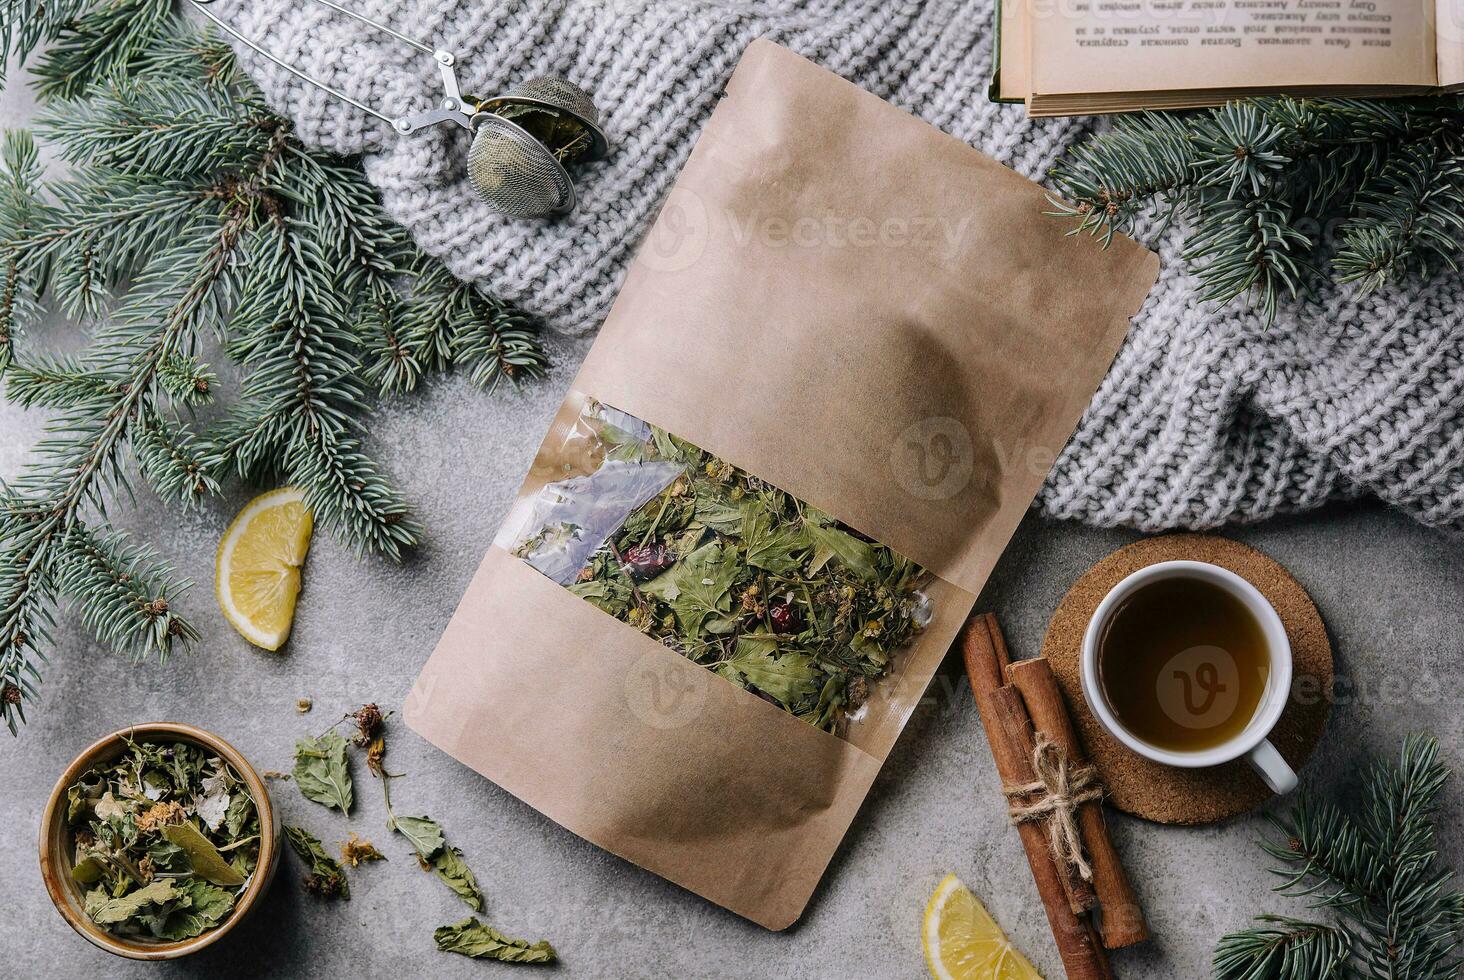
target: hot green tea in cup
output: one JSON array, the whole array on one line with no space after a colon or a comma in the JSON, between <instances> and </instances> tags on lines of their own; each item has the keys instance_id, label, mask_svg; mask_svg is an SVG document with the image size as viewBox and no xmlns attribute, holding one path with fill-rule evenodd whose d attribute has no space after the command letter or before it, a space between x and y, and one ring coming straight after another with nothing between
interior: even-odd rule
<instances>
[{"instance_id":1,"label":"hot green tea in cup","mask_svg":"<svg viewBox=\"0 0 1464 980\"><path fill-rule=\"evenodd\" d=\"M1199 752L1221 746L1240 735L1254 716L1266 692L1271 669L1271 655L1264 628L1245 603L1231 591L1201 577L1179 576L1150 580L1127 595L1111 614L1099 637L1097 653L1098 682L1115 718L1135 737L1155 747L1175 752Z\"/></svg>"}]
</instances>

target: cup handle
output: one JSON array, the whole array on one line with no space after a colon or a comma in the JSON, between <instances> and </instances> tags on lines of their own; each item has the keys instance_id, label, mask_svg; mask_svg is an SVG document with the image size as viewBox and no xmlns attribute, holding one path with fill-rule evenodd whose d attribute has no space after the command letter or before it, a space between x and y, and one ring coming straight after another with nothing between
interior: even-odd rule
<instances>
[{"instance_id":1,"label":"cup handle","mask_svg":"<svg viewBox=\"0 0 1464 980\"><path fill-rule=\"evenodd\" d=\"M1275 794L1283 795L1295 789L1298 784L1298 776L1268 739L1263 740L1248 754L1248 759L1262 779Z\"/></svg>"}]
</instances>

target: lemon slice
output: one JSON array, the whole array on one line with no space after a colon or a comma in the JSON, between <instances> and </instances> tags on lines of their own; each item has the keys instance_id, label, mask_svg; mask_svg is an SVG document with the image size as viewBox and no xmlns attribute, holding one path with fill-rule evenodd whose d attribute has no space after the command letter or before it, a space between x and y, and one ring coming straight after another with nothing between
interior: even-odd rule
<instances>
[{"instance_id":1,"label":"lemon slice","mask_svg":"<svg viewBox=\"0 0 1464 980\"><path fill-rule=\"evenodd\" d=\"M939 980L1041 980L1040 976L1027 959L1010 944L1003 932L972 892L952 873L940 882L926 907L923 930L924 951L931 974Z\"/></svg>"},{"instance_id":2,"label":"lemon slice","mask_svg":"<svg viewBox=\"0 0 1464 980\"><path fill-rule=\"evenodd\" d=\"M216 596L226 618L247 641L266 650L277 650L290 635L301 579L300 570L308 553L313 517L304 504L303 490L285 488L261 495L250 502L229 527L219 547L216 560Z\"/></svg>"}]
</instances>

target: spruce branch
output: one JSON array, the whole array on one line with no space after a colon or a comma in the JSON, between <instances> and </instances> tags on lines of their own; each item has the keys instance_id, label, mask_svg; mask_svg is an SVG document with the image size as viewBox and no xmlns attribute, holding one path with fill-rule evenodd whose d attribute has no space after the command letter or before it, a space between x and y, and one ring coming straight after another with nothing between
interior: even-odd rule
<instances>
[{"instance_id":1,"label":"spruce branch","mask_svg":"<svg viewBox=\"0 0 1464 980\"><path fill-rule=\"evenodd\" d=\"M0 377L4 376L14 357L15 340L26 325L35 321L41 313L37 297L39 285L32 261L27 258L26 235L34 218L42 175L36 144L28 132L6 132L0 146Z\"/></svg>"},{"instance_id":2,"label":"spruce branch","mask_svg":"<svg viewBox=\"0 0 1464 980\"><path fill-rule=\"evenodd\" d=\"M1457 273L1459 244L1464 238L1464 154L1449 140L1410 144L1401 148L1357 193L1352 217L1344 225L1335 265L1340 282L1356 283L1363 291L1374 291L1416 273L1422 277L1441 266ZM1464 143L1464 132L1456 137Z\"/></svg>"},{"instance_id":3,"label":"spruce branch","mask_svg":"<svg viewBox=\"0 0 1464 980\"><path fill-rule=\"evenodd\" d=\"M160 383L174 404L192 407L198 406L211 401L218 382L217 375L195 357L175 351L160 364L158 375Z\"/></svg>"},{"instance_id":4,"label":"spruce branch","mask_svg":"<svg viewBox=\"0 0 1464 980\"><path fill-rule=\"evenodd\" d=\"M157 78L188 78L229 90L244 84L233 48L213 34L198 29L175 15L146 47L137 51L131 62L131 73L134 77Z\"/></svg>"},{"instance_id":5,"label":"spruce branch","mask_svg":"<svg viewBox=\"0 0 1464 980\"><path fill-rule=\"evenodd\" d=\"M1265 852L1280 861L1278 892L1308 898L1313 909L1329 909L1342 920L1330 926L1265 916L1256 919L1262 925L1222 937L1213 961L1216 980L1288 980L1296 978L1360 976L1384 980L1441 980L1458 977L1464 965L1460 949L1464 893L1452 887L1452 871L1439 867L1433 822L1449 771L1439 760L1437 740L1416 735L1405 738L1398 762L1376 766L1367 774L1358 813L1352 814L1305 794L1285 817L1271 820L1281 839L1262 843Z\"/></svg>"},{"instance_id":6,"label":"spruce branch","mask_svg":"<svg viewBox=\"0 0 1464 980\"><path fill-rule=\"evenodd\" d=\"M503 380L533 379L542 376L548 364L528 316L452 277L443 266L419 254L412 258L415 288L400 315L399 343L419 370L444 371L458 366L468 371L474 383L489 390ZM378 356L397 356L397 349L377 344ZM377 377L388 377L387 365L379 360L373 367Z\"/></svg>"},{"instance_id":7,"label":"spruce branch","mask_svg":"<svg viewBox=\"0 0 1464 980\"><path fill-rule=\"evenodd\" d=\"M44 97L72 98L80 95L99 78L119 78L162 34L171 16L172 0L112 0L93 5L87 15L68 22L57 33L57 39L44 53L34 71L37 91Z\"/></svg>"},{"instance_id":8,"label":"spruce branch","mask_svg":"<svg viewBox=\"0 0 1464 980\"><path fill-rule=\"evenodd\" d=\"M197 506L205 499L221 492L215 466L210 458L208 445L185 426L162 416L151 408L142 413L132 445L140 473L163 501L175 501L186 508Z\"/></svg>"},{"instance_id":9,"label":"spruce branch","mask_svg":"<svg viewBox=\"0 0 1464 980\"><path fill-rule=\"evenodd\" d=\"M83 622L101 642L137 661L151 654L163 659L177 646L187 646L198 639L196 630L172 611L172 601L190 585L175 577L172 568L147 546L129 543L121 532L93 533L83 524L74 524L62 538L56 585L79 606Z\"/></svg>"},{"instance_id":10,"label":"spruce branch","mask_svg":"<svg viewBox=\"0 0 1464 980\"><path fill-rule=\"evenodd\" d=\"M50 435L37 448L35 458L11 490L7 519L0 523L0 587L8 587L7 616L0 642L0 684L13 685L21 700L0 699L0 712L13 732L19 724L21 702L34 698L39 674L33 659L38 628L47 626L57 591L69 596L82 608L83 620L101 640L135 659L148 649L164 658L175 646L188 647L197 632L170 610L169 597L187 589L186 583L172 581L166 566L143 567L153 559L149 549L125 548L117 537L90 535L81 519L84 508L105 513L107 492L123 486L122 458L136 424L157 392L160 367L177 352L191 347L198 330L218 311L213 301L226 284L238 238L236 222L227 220L216 229L201 221L146 265L131 293L98 334L98 344L119 367L118 377L108 377L93 393L61 371L32 372L21 381L69 406L49 427ZM142 580L150 596L146 601L128 602L126 582L117 576Z\"/></svg>"},{"instance_id":11,"label":"spruce branch","mask_svg":"<svg viewBox=\"0 0 1464 980\"><path fill-rule=\"evenodd\" d=\"M224 477L286 481L301 487L317 522L355 551L399 558L423 533L402 496L367 452L363 426L378 393L411 390L431 371L461 366L486 388L502 377L537 377L545 363L530 320L451 277L388 219L358 162L304 147L239 74L230 47L174 17L162 0L110 0L42 5L11 0L4 9L38 14L23 30L11 19L0 27L0 59L21 60L43 41L53 45L37 69L49 104L39 131L73 166L62 178L43 183L30 135L9 136L0 155L0 374L9 369L8 398L55 412L28 465L10 486L0 485L0 716L14 733L37 695L57 604L68 596L97 637L133 660L187 648L198 637L175 606L187 586L147 544L131 542L106 525L109 503L133 493L134 470L162 500L188 508L219 492ZM14 339L39 317L44 303L88 324L92 342L74 358L15 351ZM217 395L217 376L198 353L215 336L244 375L225 422L199 433L188 413Z\"/></svg>"},{"instance_id":12,"label":"spruce branch","mask_svg":"<svg viewBox=\"0 0 1464 980\"><path fill-rule=\"evenodd\" d=\"M25 363L16 365L9 374L6 394L9 399L25 407L42 407L54 409L73 409L79 406L98 406L119 393L124 382L120 375L112 374L105 365L89 364L75 357L53 358L34 357Z\"/></svg>"},{"instance_id":13,"label":"spruce branch","mask_svg":"<svg viewBox=\"0 0 1464 980\"><path fill-rule=\"evenodd\" d=\"M338 273L327 248L309 232L320 226L288 220L256 234L244 296L230 323L231 354L250 370L235 417L216 440L218 465L231 462L242 477L266 463L283 461L282 473L306 491L306 505L357 553L380 553L396 559L419 540L420 530L398 491L387 484L360 449L358 417L366 411L366 389L360 378L354 337L338 297Z\"/></svg>"},{"instance_id":14,"label":"spruce branch","mask_svg":"<svg viewBox=\"0 0 1464 980\"><path fill-rule=\"evenodd\" d=\"M262 106L236 96L230 89L203 83L196 79L144 79L139 81L121 80L99 87L86 97L52 104L37 125L40 138L57 146L66 160L127 173L182 179L247 168L281 145L287 125Z\"/></svg>"},{"instance_id":15,"label":"spruce branch","mask_svg":"<svg viewBox=\"0 0 1464 980\"><path fill-rule=\"evenodd\" d=\"M0 46L0 81L4 80L7 70L12 64L24 62L37 48L58 36L90 7L96 0L0 0Z\"/></svg>"},{"instance_id":16,"label":"spruce branch","mask_svg":"<svg viewBox=\"0 0 1464 980\"><path fill-rule=\"evenodd\" d=\"M1345 928L1274 916L1259 916L1256 921L1262 923L1262 927L1223 937L1215 951L1212 967L1214 980L1340 980L1348 976L1348 963L1353 951L1354 937Z\"/></svg>"},{"instance_id":17,"label":"spruce branch","mask_svg":"<svg viewBox=\"0 0 1464 980\"><path fill-rule=\"evenodd\" d=\"M1109 241L1116 232L1132 232L1138 219L1151 210L1189 221L1191 228L1183 255L1203 284L1203 298L1220 304L1248 294L1256 299L1267 322L1273 321L1282 301L1303 296L1324 276L1363 292L1456 266L1464 241L1464 99L1456 95L1393 100L1303 99L1280 96L1249 99L1198 112L1150 113L1118 118L1110 129L1072 148L1050 174L1057 192L1052 213L1076 219L1075 229ZM1335 242L1324 231L1340 226Z\"/></svg>"},{"instance_id":18,"label":"spruce branch","mask_svg":"<svg viewBox=\"0 0 1464 980\"><path fill-rule=\"evenodd\" d=\"M377 281L361 292L351 316L362 348L363 360L363 378L383 395L406 393L414 390L423 377L424 368L406 334L407 326L403 301L395 289L387 282Z\"/></svg>"}]
</instances>

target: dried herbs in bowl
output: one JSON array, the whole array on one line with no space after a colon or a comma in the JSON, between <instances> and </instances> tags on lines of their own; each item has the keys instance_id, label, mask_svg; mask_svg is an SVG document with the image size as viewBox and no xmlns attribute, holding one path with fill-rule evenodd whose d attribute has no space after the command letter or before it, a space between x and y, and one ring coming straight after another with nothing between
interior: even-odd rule
<instances>
[{"instance_id":1,"label":"dried herbs in bowl","mask_svg":"<svg viewBox=\"0 0 1464 980\"><path fill-rule=\"evenodd\" d=\"M42 867L50 895L74 929L95 944L116 954L145 959L172 958L207 944L242 915L267 883L279 850L275 822L263 783L238 753L221 740L189 726L159 725L119 732L93 745L77 759L56 787L46 813L41 842Z\"/></svg>"}]
</instances>

